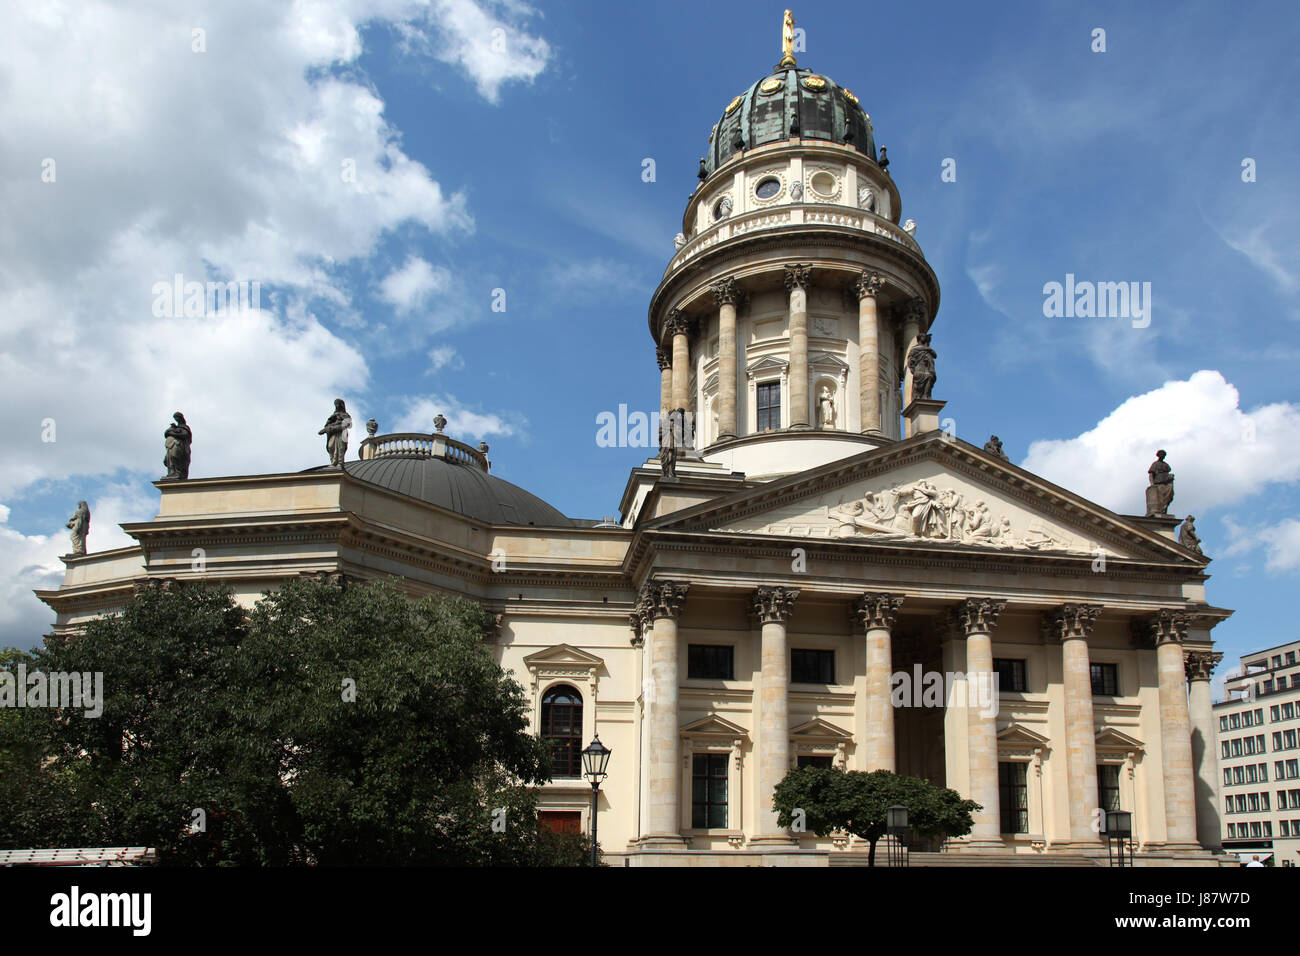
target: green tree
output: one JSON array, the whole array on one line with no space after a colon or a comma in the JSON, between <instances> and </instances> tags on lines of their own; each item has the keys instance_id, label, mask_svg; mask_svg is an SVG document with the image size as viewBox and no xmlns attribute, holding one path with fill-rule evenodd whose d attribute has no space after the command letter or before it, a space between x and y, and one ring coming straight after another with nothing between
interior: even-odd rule
<instances>
[{"instance_id":1,"label":"green tree","mask_svg":"<svg viewBox=\"0 0 1300 956\"><path fill-rule=\"evenodd\" d=\"M24 786L0 786L0 821L22 810L0 833L7 845L151 845L163 862L209 864L364 864L539 865L582 862L582 836L556 837L539 828L535 785L549 778L547 750L527 729L527 704L521 687L495 663L480 639L486 614L471 602L433 598L411 601L392 583L346 586L292 580L245 613L225 588L203 585L147 589L127 603L120 614L91 622L82 635L48 640L28 665L48 670L104 673L103 716L90 720L73 711L24 710L20 720L0 724L0 781L21 770Z\"/></svg>"},{"instance_id":2,"label":"green tree","mask_svg":"<svg viewBox=\"0 0 1300 956\"><path fill-rule=\"evenodd\" d=\"M836 831L845 831L869 841L869 865L874 867L876 843L886 832L887 808L893 805L908 807L910 827L921 835L941 837L965 835L973 828L972 812L982 809L980 804L963 798L954 790L936 786L921 778L903 776L884 770L868 772L805 767L789 771L775 789L774 800L780 826L789 827L794 824L796 811L802 811L804 826L822 838Z\"/></svg>"}]
</instances>

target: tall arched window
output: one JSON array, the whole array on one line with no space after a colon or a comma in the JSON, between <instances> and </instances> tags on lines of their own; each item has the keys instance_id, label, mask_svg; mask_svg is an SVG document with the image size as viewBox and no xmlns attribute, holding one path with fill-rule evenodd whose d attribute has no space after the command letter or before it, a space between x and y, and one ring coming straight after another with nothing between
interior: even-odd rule
<instances>
[{"instance_id":1,"label":"tall arched window","mask_svg":"<svg viewBox=\"0 0 1300 956\"><path fill-rule=\"evenodd\" d=\"M558 778L581 776L582 726L582 696L569 685L558 685L548 690L542 700L541 713L541 735L550 747L552 776Z\"/></svg>"}]
</instances>

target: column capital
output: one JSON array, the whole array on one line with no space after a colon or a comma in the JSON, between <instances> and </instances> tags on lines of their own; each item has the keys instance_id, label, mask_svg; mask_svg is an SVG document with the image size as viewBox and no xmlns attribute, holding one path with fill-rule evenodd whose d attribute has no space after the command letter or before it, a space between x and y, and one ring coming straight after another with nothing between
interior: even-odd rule
<instances>
[{"instance_id":1,"label":"column capital","mask_svg":"<svg viewBox=\"0 0 1300 956\"><path fill-rule=\"evenodd\" d=\"M800 593L799 589L784 587L760 587L755 590L752 600L753 611L761 623L785 623L792 612L794 604Z\"/></svg>"},{"instance_id":2,"label":"column capital","mask_svg":"<svg viewBox=\"0 0 1300 956\"><path fill-rule=\"evenodd\" d=\"M876 297L883 288L885 283L884 278L877 273L864 270L852 284L851 287L859 300L868 297Z\"/></svg>"},{"instance_id":3,"label":"column capital","mask_svg":"<svg viewBox=\"0 0 1300 956\"><path fill-rule=\"evenodd\" d=\"M1066 604L1043 613L1043 629L1050 638L1060 641L1072 639L1087 638L1091 632L1095 620L1103 609L1102 605L1090 604Z\"/></svg>"},{"instance_id":4,"label":"column capital","mask_svg":"<svg viewBox=\"0 0 1300 956\"><path fill-rule=\"evenodd\" d=\"M878 592L864 592L854 604L854 618L866 629L891 629L904 600L904 596Z\"/></svg>"},{"instance_id":5,"label":"column capital","mask_svg":"<svg viewBox=\"0 0 1300 956\"><path fill-rule=\"evenodd\" d=\"M652 621L664 618L676 619L680 615L690 583L679 581L651 581L642 588L638 603L644 607L643 613Z\"/></svg>"},{"instance_id":6,"label":"column capital","mask_svg":"<svg viewBox=\"0 0 1300 956\"><path fill-rule=\"evenodd\" d=\"M692 317L674 308L667 315L664 327L671 335L689 335L693 322Z\"/></svg>"},{"instance_id":7,"label":"column capital","mask_svg":"<svg viewBox=\"0 0 1300 956\"><path fill-rule=\"evenodd\" d=\"M1006 601L978 598L971 598L963 601L951 610L951 622L958 635L969 638L973 634L992 634L997 625L999 615L1006 605Z\"/></svg>"},{"instance_id":8,"label":"column capital","mask_svg":"<svg viewBox=\"0 0 1300 956\"><path fill-rule=\"evenodd\" d=\"M1182 644L1186 639L1189 623L1188 615L1176 609L1161 609L1151 616L1133 619L1133 627L1138 643L1144 646L1160 646L1167 643Z\"/></svg>"},{"instance_id":9,"label":"column capital","mask_svg":"<svg viewBox=\"0 0 1300 956\"><path fill-rule=\"evenodd\" d=\"M710 286L710 290L717 305L721 306L725 304L736 305L743 299L745 292L733 277L727 277Z\"/></svg>"},{"instance_id":10,"label":"column capital","mask_svg":"<svg viewBox=\"0 0 1300 956\"><path fill-rule=\"evenodd\" d=\"M808 264L786 264L784 282L786 289L791 290L797 287L806 291L811 287L812 274L813 268L809 262Z\"/></svg>"},{"instance_id":11,"label":"column capital","mask_svg":"<svg viewBox=\"0 0 1300 956\"><path fill-rule=\"evenodd\" d=\"M658 366L661 372L671 368L672 363L670 353L663 348L656 348L656 355Z\"/></svg>"},{"instance_id":12,"label":"column capital","mask_svg":"<svg viewBox=\"0 0 1300 956\"><path fill-rule=\"evenodd\" d=\"M924 323L926 309L924 300L918 297L908 300L903 310L905 319L911 319L917 321L919 325Z\"/></svg>"},{"instance_id":13,"label":"column capital","mask_svg":"<svg viewBox=\"0 0 1300 956\"><path fill-rule=\"evenodd\" d=\"M1195 650L1186 650L1184 658L1185 671L1188 681L1209 681L1214 670L1222 659L1224 655L1220 652Z\"/></svg>"}]
</instances>

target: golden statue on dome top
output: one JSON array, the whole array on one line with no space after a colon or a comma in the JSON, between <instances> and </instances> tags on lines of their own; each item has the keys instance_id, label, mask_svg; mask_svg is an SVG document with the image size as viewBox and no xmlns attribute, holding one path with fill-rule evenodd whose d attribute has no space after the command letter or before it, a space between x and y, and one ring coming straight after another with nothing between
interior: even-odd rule
<instances>
[{"instance_id":1,"label":"golden statue on dome top","mask_svg":"<svg viewBox=\"0 0 1300 956\"><path fill-rule=\"evenodd\" d=\"M778 68L798 66L793 54L795 41L794 32L795 22L791 10L785 9L784 14L782 33L782 47L783 55Z\"/></svg>"}]
</instances>

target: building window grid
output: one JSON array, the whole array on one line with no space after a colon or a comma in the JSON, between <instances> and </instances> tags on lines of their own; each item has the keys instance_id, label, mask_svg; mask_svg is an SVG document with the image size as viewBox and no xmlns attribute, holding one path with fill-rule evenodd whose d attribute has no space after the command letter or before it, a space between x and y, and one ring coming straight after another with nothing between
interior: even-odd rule
<instances>
[{"instance_id":1,"label":"building window grid","mask_svg":"<svg viewBox=\"0 0 1300 956\"><path fill-rule=\"evenodd\" d=\"M1000 762L999 767L999 785L1001 833L1028 833L1027 765L1022 762Z\"/></svg>"},{"instance_id":2,"label":"building window grid","mask_svg":"<svg viewBox=\"0 0 1300 956\"><path fill-rule=\"evenodd\" d=\"M692 826L696 829L725 829L728 824L728 753L695 753L693 757L692 772Z\"/></svg>"}]
</instances>

